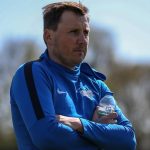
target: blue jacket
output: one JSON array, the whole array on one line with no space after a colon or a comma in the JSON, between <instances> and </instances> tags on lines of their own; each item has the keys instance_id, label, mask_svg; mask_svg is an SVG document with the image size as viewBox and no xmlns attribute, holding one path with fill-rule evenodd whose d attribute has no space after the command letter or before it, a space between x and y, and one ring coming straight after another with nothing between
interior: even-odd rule
<instances>
[{"instance_id":1,"label":"blue jacket","mask_svg":"<svg viewBox=\"0 0 150 150\"><path fill-rule=\"evenodd\" d=\"M13 78L10 92L11 102L12 119L19 150L135 150L135 146L136 144L134 131L130 122L122 113L118 106L117 107L116 112L118 113L117 124L102 124L93 122L92 118L94 111L100 100L105 94L113 94L102 80L105 80L105 76L93 69L86 63L82 63L73 70L70 70L54 62L48 58L47 50L41 56L39 60L26 63L18 69ZM84 129L83 135L78 133L70 127L58 122L56 119L56 114L81 118L80 119Z\"/></svg>"}]
</instances>

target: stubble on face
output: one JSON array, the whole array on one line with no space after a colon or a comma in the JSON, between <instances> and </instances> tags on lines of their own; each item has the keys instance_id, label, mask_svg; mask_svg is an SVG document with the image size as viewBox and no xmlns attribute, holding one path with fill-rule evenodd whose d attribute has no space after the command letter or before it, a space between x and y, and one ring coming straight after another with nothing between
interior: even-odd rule
<instances>
[{"instance_id":1,"label":"stubble on face","mask_svg":"<svg viewBox=\"0 0 150 150\"><path fill-rule=\"evenodd\" d=\"M68 11L67 11L65 12L64 12L61 18L61 20L56 31L55 33L54 31L53 41L53 45L50 51L50 56L53 60L62 65L68 68L73 69L76 65L81 63L85 57L87 50L88 43L89 37L88 32L89 34L89 23L87 17L88 16L79 16L72 12Z\"/></svg>"}]
</instances>

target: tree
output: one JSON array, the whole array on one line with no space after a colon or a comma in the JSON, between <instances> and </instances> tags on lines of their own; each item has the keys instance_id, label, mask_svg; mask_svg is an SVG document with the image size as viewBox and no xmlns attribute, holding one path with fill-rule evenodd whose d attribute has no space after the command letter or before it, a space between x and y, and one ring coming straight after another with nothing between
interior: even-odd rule
<instances>
[{"instance_id":1,"label":"tree","mask_svg":"<svg viewBox=\"0 0 150 150\"><path fill-rule=\"evenodd\" d=\"M0 145L0 149L13 149L13 147L16 148L16 146L14 146L14 136L12 133L12 126L10 114L10 110L9 91L11 82L13 75L18 67L23 63L32 59L36 58L39 52L39 50L36 45L33 41L23 40L24 41L12 40L8 40L5 45L4 50L0 51L1 56L2 56L0 60L0 76L1 78L0 83L0 87L2 87L0 91L0 134L1 140ZM7 144L8 142L9 139L9 145Z\"/></svg>"}]
</instances>

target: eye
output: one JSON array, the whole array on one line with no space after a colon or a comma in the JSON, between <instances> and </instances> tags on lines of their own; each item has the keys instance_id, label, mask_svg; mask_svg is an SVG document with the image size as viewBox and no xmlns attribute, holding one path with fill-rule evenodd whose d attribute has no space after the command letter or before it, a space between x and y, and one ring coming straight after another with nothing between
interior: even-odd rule
<instances>
[{"instance_id":1,"label":"eye","mask_svg":"<svg viewBox=\"0 0 150 150\"><path fill-rule=\"evenodd\" d=\"M89 35L89 31L84 31L84 35L87 36Z\"/></svg>"},{"instance_id":2,"label":"eye","mask_svg":"<svg viewBox=\"0 0 150 150\"><path fill-rule=\"evenodd\" d=\"M71 34L78 35L79 34L79 30L71 30L70 32Z\"/></svg>"},{"instance_id":3,"label":"eye","mask_svg":"<svg viewBox=\"0 0 150 150\"><path fill-rule=\"evenodd\" d=\"M89 30L85 30L84 33L85 36L88 36L89 34Z\"/></svg>"}]
</instances>

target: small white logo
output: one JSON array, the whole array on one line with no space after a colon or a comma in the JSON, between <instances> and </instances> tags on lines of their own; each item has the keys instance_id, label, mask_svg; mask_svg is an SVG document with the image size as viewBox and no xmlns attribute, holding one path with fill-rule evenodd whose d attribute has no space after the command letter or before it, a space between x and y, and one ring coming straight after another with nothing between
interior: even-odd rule
<instances>
[{"instance_id":1,"label":"small white logo","mask_svg":"<svg viewBox=\"0 0 150 150\"><path fill-rule=\"evenodd\" d=\"M93 99L93 95L94 96L92 91L90 90L82 90L80 91L81 95L85 96L91 99Z\"/></svg>"},{"instance_id":2,"label":"small white logo","mask_svg":"<svg viewBox=\"0 0 150 150\"><path fill-rule=\"evenodd\" d=\"M58 87L57 92L59 94L67 94L67 92L61 91Z\"/></svg>"}]
</instances>

